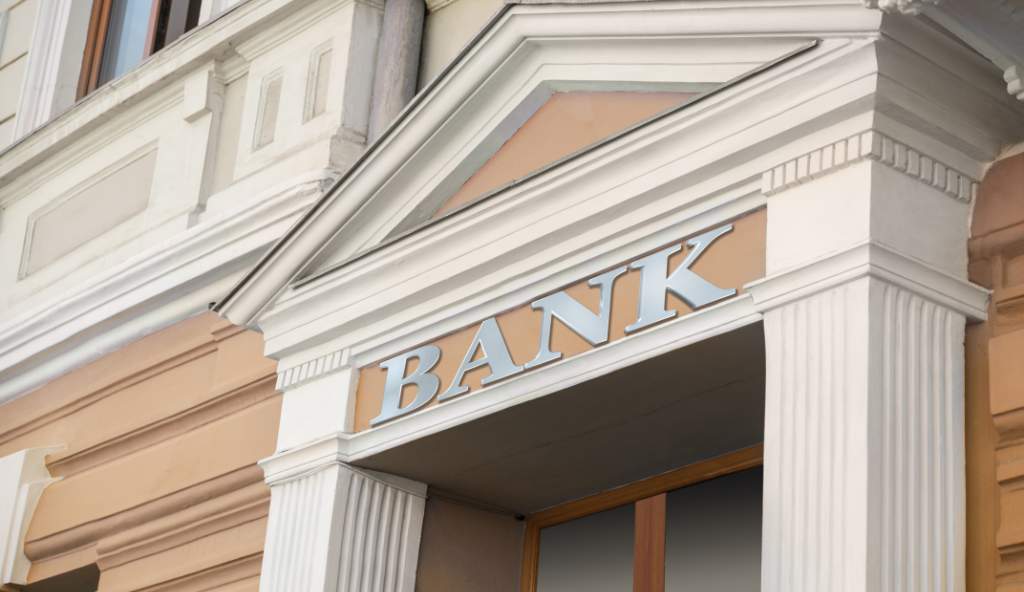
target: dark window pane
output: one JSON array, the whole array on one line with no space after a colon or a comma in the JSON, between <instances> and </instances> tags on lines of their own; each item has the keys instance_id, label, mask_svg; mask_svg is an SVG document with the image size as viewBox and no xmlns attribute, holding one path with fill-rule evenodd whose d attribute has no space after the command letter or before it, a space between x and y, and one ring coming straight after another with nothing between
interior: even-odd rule
<instances>
[{"instance_id":1,"label":"dark window pane","mask_svg":"<svg viewBox=\"0 0 1024 592\"><path fill-rule=\"evenodd\" d=\"M666 592L756 592L760 589L761 526L763 469L757 468L722 477L670 492L666 501Z\"/></svg>"},{"instance_id":2,"label":"dark window pane","mask_svg":"<svg viewBox=\"0 0 1024 592\"><path fill-rule=\"evenodd\" d=\"M101 84L121 76L140 63L145 55L145 46L147 38L152 0L112 0L106 39L103 52L99 83Z\"/></svg>"},{"instance_id":3,"label":"dark window pane","mask_svg":"<svg viewBox=\"0 0 1024 592\"><path fill-rule=\"evenodd\" d=\"M197 25L201 0L163 0L160 4L160 10L157 21L153 50L158 51Z\"/></svg>"},{"instance_id":4,"label":"dark window pane","mask_svg":"<svg viewBox=\"0 0 1024 592\"><path fill-rule=\"evenodd\" d=\"M634 531L634 504L619 507L541 530L537 592L632 592Z\"/></svg>"}]
</instances>

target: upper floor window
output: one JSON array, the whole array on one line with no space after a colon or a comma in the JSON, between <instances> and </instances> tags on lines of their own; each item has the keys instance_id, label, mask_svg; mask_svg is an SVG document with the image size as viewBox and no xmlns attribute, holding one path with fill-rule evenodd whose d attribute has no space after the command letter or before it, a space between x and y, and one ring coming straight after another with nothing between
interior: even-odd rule
<instances>
[{"instance_id":1,"label":"upper floor window","mask_svg":"<svg viewBox=\"0 0 1024 592\"><path fill-rule=\"evenodd\" d=\"M93 0L93 4L78 90L78 98L82 97L109 81L121 76L137 65L144 59L197 25L202 0Z\"/></svg>"}]
</instances>

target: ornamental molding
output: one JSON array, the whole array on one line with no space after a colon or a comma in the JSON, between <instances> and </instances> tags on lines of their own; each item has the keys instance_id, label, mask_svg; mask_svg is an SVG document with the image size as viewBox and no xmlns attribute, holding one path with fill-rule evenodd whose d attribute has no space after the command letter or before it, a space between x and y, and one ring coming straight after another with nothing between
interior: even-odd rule
<instances>
[{"instance_id":1,"label":"ornamental molding","mask_svg":"<svg viewBox=\"0 0 1024 592\"><path fill-rule=\"evenodd\" d=\"M768 197L790 188L824 176L830 173L858 162L870 159L886 165L942 192L954 199L967 203L972 201L977 191L978 181L907 145L875 131L865 131L820 148L781 164L762 174L762 192Z\"/></svg>"},{"instance_id":2,"label":"ornamental molding","mask_svg":"<svg viewBox=\"0 0 1024 592\"><path fill-rule=\"evenodd\" d=\"M22 450L0 458L0 531L4 536L0 538L0 589L7 590L9 584L21 586L26 584L31 563L25 552L25 542L31 520L44 489L58 479L51 476L45 462L47 455L63 450L63 445Z\"/></svg>"},{"instance_id":3,"label":"ornamental molding","mask_svg":"<svg viewBox=\"0 0 1024 592\"><path fill-rule=\"evenodd\" d=\"M866 277L873 278L904 289L936 304L963 315L970 320L984 321L988 314L989 290L941 270L879 242L866 241L837 252L831 253L795 267L788 268L746 285L743 290L751 294L756 309L762 313Z\"/></svg>"},{"instance_id":4,"label":"ornamental molding","mask_svg":"<svg viewBox=\"0 0 1024 592\"><path fill-rule=\"evenodd\" d=\"M347 368L349 361L348 351L338 350L318 357L314 359L283 370L279 370L276 388L280 391L291 389L331 373Z\"/></svg>"},{"instance_id":5,"label":"ornamental molding","mask_svg":"<svg viewBox=\"0 0 1024 592\"><path fill-rule=\"evenodd\" d=\"M1007 84L1007 92L1021 101L1024 101L1024 65L1016 65L1016 64L1007 68L1004 72L1003 78Z\"/></svg>"},{"instance_id":6,"label":"ornamental molding","mask_svg":"<svg viewBox=\"0 0 1024 592\"><path fill-rule=\"evenodd\" d=\"M911 15L919 15L928 6L937 6L944 0L862 0L867 8L879 9L887 13L895 13Z\"/></svg>"},{"instance_id":7,"label":"ornamental molding","mask_svg":"<svg viewBox=\"0 0 1024 592\"><path fill-rule=\"evenodd\" d=\"M18 139L46 123L53 116L58 99L61 62L65 54L65 42L67 38L67 31L73 9L72 0L52 0L39 5L27 60L26 72L15 122L14 138ZM0 37L4 33L0 27Z\"/></svg>"}]
</instances>

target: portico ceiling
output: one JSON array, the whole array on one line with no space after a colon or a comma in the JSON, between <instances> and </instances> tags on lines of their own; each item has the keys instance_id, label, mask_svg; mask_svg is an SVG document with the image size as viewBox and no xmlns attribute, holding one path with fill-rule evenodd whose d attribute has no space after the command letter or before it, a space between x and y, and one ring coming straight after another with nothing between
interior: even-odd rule
<instances>
[{"instance_id":1,"label":"portico ceiling","mask_svg":"<svg viewBox=\"0 0 1024 592\"><path fill-rule=\"evenodd\" d=\"M411 477L449 495L466 498L480 504L524 514L762 442L764 422L764 337L759 323L663 355L564 390L388 450L356 462L359 466Z\"/></svg>"}]
</instances>

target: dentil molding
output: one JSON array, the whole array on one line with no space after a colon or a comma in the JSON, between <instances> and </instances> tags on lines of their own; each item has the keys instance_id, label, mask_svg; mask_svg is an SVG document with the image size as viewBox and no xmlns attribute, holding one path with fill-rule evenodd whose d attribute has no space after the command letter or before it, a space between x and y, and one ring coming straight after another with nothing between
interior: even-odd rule
<instances>
[{"instance_id":1,"label":"dentil molding","mask_svg":"<svg viewBox=\"0 0 1024 592\"><path fill-rule=\"evenodd\" d=\"M335 372L347 366L349 357L347 351L339 350L318 357L314 359L279 371L276 389L281 391L293 388L325 375Z\"/></svg>"},{"instance_id":2,"label":"dentil molding","mask_svg":"<svg viewBox=\"0 0 1024 592\"><path fill-rule=\"evenodd\" d=\"M873 130L869 130L827 145L776 166L762 174L762 192L769 196L789 188L821 177L852 164L868 159L875 160L941 191L953 199L970 203L977 191L978 181L907 145Z\"/></svg>"}]
</instances>

